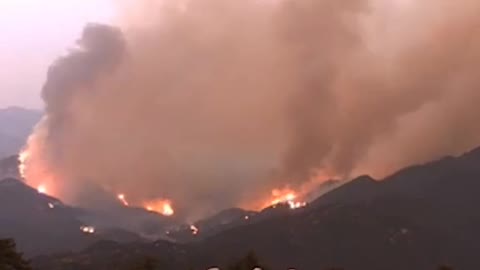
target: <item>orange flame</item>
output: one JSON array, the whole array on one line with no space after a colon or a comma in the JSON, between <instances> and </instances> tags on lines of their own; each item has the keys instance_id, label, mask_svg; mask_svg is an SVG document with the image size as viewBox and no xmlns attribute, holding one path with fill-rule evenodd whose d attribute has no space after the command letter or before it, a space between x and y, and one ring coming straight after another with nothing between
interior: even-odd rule
<instances>
[{"instance_id":1,"label":"orange flame","mask_svg":"<svg viewBox=\"0 0 480 270\"><path fill-rule=\"evenodd\" d=\"M282 190L278 189L273 190L271 196L272 194L272 198L265 204L264 208L272 206L275 206L279 204L288 204L288 206L292 209L297 209L306 206L306 202L304 202L298 201L298 193L290 189L287 188Z\"/></svg>"},{"instance_id":2,"label":"orange flame","mask_svg":"<svg viewBox=\"0 0 480 270\"><path fill-rule=\"evenodd\" d=\"M124 206L129 206L129 204L124 194L119 194L117 195L118 201L119 199Z\"/></svg>"},{"instance_id":3,"label":"orange flame","mask_svg":"<svg viewBox=\"0 0 480 270\"><path fill-rule=\"evenodd\" d=\"M150 201L145 203L144 206L148 211L155 212L161 214L165 216L170 216L174 215L175 212L172 206L172 202L169 200L153 200L155 201Z\"/></svg>"},{"instance_id":4,"label":"orange flame","mask_svg":"<svg viewBox=\"0 0 480 270\"><path fill-rule=\"evenodd\" d=\"M46 160L42 158L41 141L41 137L32 135L28 140L27 146L19 153L18 158L19 163L18 170L20 175L24 180L26 184L35 189L40 193L58 197L61 187L57 185L57 176L50 169Z\"/></svg>"},{"instance_id":5,"label":"orange flame","mask_svg":"<svg viewBox=\"0 0 480 270\"><path fill-rule=\"evenodd\" d=\"M45 194L47 194L48 189L47 189L45 185L41 185L37 187L37 189L38 193Z\"/></svg>"},{"instance_id":6,"label":"orange flame","mask_svg":"<svg viewBox=\"0 0 480 270\"><path fill-rule=\"evenodd\" d=\"M309 180L300 185L294 189L290 187L286 186L282 188L273 189L268 195L262 196L258 199L247 199L242 205L243 208L259 211L269 207L275 207L279 204L286 204L292 209L296 209L304 207L307 205L307 200L311 199L312 193L317 187L326 181L334 179L337 179L336 174L326 169L315 171Z\"/></svg>"}]
</instances>

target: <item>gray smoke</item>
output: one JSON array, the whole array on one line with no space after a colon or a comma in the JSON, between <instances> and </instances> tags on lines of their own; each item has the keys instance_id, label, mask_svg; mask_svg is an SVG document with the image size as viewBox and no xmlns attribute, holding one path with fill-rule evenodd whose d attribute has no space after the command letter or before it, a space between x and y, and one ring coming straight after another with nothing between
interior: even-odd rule
<instances>
[{"instance_id":1,"label":"gray smoke","mask_svg":"<svg viewBox=\"0 0 480 270\"><path fill-rule=\"evenodd\" d=\"M413 2L364 0L280 0L276 1L186 0L153 4L149 1L139 1L133 10L142 17L127 14L122 31L99 25L87 27L79 49L64 57L51 69L43 93L47 108L47 118L38 130L48 130L41 157L56 174L60 174L72 200L85 202L84 197L74 196L91 182L117 193L125 193L136 204L155 198L171 198L175 207L191 215L203 215L212 211L248 202L266 196L274 188L299 188L311 182L334 176L350 177L358 173L368 173L380 177L407 165L461 152L480 144L480 127L475 123L480 113L476 103L480 101L478 71L480 67L479 4L474 0Z\"/></svg>"}]
</instances>

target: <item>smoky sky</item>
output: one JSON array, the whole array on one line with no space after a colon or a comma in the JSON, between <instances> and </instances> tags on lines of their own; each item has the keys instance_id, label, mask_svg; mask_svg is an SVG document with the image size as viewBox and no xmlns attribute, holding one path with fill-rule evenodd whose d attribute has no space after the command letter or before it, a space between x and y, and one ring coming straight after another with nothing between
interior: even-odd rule
<instances>
[{"instance_id":1,"label":"smoky sky","mask_svg":"<svg viewBox=\"0 0 480 270\"><path fill-rule=\"evenodd\" d=\"M133 9L138 16L127 14L121 28L89 24L75 50L52 66L42 94L46 104L46 116L31 139L39 150L29 162L47 167L61 184L69 200L82 204L87 198L78 195L85 186L95 184L113 192L124 193L135 203L157 198L171 199L176 207L192 217L228 207L242 205L266 195L274 188L297 188L323 177L349 178L362 172L382 177L404 166L466 151L480 143L480 128L476 123L480 114L477 104L480 100L478 72L480 66L479 3L473 0L449 1L426 1L407 7L381 1L353 0L281 0L275 1L187 0L156 3L140 0Z\"/></svg>"}]
</instances>

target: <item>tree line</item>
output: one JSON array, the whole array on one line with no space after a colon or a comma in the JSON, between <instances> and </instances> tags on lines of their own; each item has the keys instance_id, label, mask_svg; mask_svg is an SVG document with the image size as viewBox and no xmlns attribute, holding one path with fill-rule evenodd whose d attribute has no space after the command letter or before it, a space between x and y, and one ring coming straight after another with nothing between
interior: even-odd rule
<instances>
[{"instance_id":1,"label":"tree line","mask_svg":"<svg viewBox=\"0 0 480 270\"><path fill-rule=\"evenodd\" d=\"M33 270L29 260L25 259L22 253L17 250L16 244L13 239L0 239L0 270ZM208 270L218 269L223 270L253 270L257 269L266 270L271 270L270 268L262 263L254 252L249 252L246 256L230 264L227 268L223 269L213 267ZM148 257L140 260L127 268L130 270L163 270L159 261L152 257ZM436 270L454 270L453 268L446 266L441 266ZM332 267L323 270L345 270L347 269ZM294 270L292 268L287 270ZM193 268L188 270L194 270Z\"/></svg>"}]
</instances>

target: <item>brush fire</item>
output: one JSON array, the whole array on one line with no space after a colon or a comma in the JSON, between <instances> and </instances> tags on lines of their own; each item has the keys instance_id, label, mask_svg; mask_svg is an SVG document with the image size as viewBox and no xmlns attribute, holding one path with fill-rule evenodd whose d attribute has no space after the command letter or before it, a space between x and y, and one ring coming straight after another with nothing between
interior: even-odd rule
<instances>
[{"instance_id":1,"label":"brush fire","mask_svg":"<svg viewBox=\"0 0 480 270\"><path fill-rule=\"evenodd\" d=\"M149 211L158 213L165 216L170 216L174 215L175 212L172 206L172 202L169 200L156 200L152 201L149 201L144 204L144 208L148 210Z\"/></svg>"},{"instance_id":2,"label":"brush fire","mask_svg":"<svg viewBox=\"0 0 480 270\"><path fill-rule=\"evenodd\" d=\"M253 209L258 210L269 207L275 207L280 204L284 204L288 205L290 209L296 209L305 207L307 203L299 199L298 193L291 189L287 188L283 189L273 189L268 199L258 201L266 201L266 203L257 204L257 206L252 206ZM44 184L33 186L29 183L36 183L36 177L27 175L28 166L27 166L30 155L29 150L24 150L19 155L19 166L18 168L21 175L26 181L30 185L36 189L39 193L51 195L49 188ZM159 199L155 200L150 200L138 205L148 211L157 213L166 216L171 216L175 214L171 200ZM121 204L127 207L132 206L128 200L126 194L120 193L115 196ZM198 229L192 225L191 228L193 234L198 234ZM308 185L311 188L315 185ZM248 215L245 219L249 219Z\"/></svg>"},{"instance_id":3,"label":"brush fire","mask_svg":"<svg viewBox=\"0 0 480 270\"><path fill-rule=\"evenodd\" d=\"M37 189L38 193L43 194L47 194L47 190L48 191L45 185L41 185L37 187Z\"/></svg>"},{"instance_id":4,"label":"brush fire","mask_svg":"<svg viewBox=\"0 0 480 270\"><path fill-rule=\"evenodd\" d=\"M218 0L201 1L187 0L181 9L175 1L155 1L158 5L145 5L146 1L134 1L144 16L130 16L128 9L119 25L88 24L69 52L50 65L42 91L45 116L35 128L19 158L21 175L31 187L72 204L81 204L92 197L91 187L110 188L124 206L134 205L168 216L174 215L200 218L223 208L242 206L252 201L248 208L256 210L285 203L292 209L304 208L314 187L303 188L312 181L312 172L326 171L345 179L367 174L380 178L402 167L466 151L480 144L477 120L480 96L476 86L479 66L477 49L480 39L471 35L475 30L480 1L446 1L448 5L436 5L434 1L364 1L312 0L252 1ZM153 197L172 201L150 201ZM411 142L422 142L421 148ZM129 194L116 194L118 190Z\"/></svg>"},{"instance_id":5,"label":"brush fire","mask_svg":"<svg viewBox=\"0 0 480 270\"><path fill-rule=\"evenodd\" d=\"M88 234L94 234L96 232L95 227L91 226L81 226L80 229L83 233Z\"/></svg>"},{"instance_id":6,"label":"brush fire","mask_svg":"<svg viewBox=\"0 0 480 270\"><path fill-rule=\"evenodd\" d=\"M299 197L298 193L290 189L286 188L287 189L274 189L271 193L271 197L267 203L263 205L263 208L271 207L275 207L280 204L284 204L288 205L290 209L296 209L301 208L306 206L308 204L305 202L300 200Z\"/></svg>"},{"instance_id":7,"label":"brush fire","mask_svg":"<svg viewBox=\"0 0 480 270\"><path fill-rule=\"evenodd\" d=\"M129 204L124 194L118 194L117 197L120 202L125 206L129 206Z\"/></svg>"}]
</instances>

